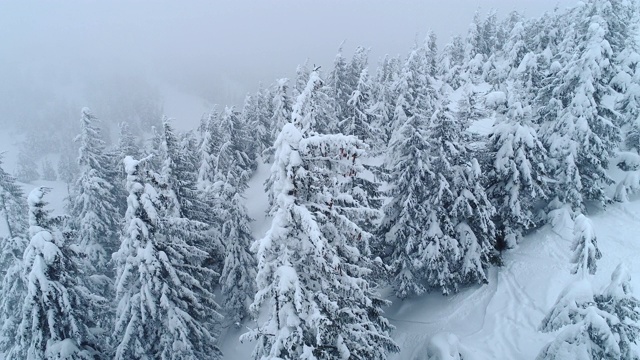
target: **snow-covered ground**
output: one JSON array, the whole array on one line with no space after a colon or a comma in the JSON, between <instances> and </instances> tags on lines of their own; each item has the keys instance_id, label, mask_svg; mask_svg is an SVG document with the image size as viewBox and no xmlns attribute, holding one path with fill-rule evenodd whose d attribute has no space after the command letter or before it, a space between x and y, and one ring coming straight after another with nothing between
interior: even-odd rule
<instances>
[{"instance_id":1,"label":"snow-covered ground","mask_svg":"<svg viewBox=\"0 0 640 360\"><path fill-rule=\"evenodd\" d=\"M466 360L483 359L534 359L541 348L554 337L555 333L547 334L537 331L539 324L562 290L572 279L569 260L571 239L564 238L549 227L544 227L526 237L518 247L504 254L504 267L490 269L489 284L465 289L454 295L446 297L438 294L431 294L402 301L394 298L389 289L384 292L394 304L386 310L386 315L396 327L393 336L403 350L391 359L413 360L427 359L426 350L430 339L438 334L451 333L458 337ZM640 197L628 203L610 205L605 212L594 213L589 216L593 223L603 257L598 263L598 270L593 280L596 290L602 289L608 282L612 271L620 262L624 262L630 270L636 296L640 296L640 262L636 260L640 254ZM253 228L255 237L261 237L270 226L270 219L266 217L267 198L262 186L270 172L270 165L261 163L256 174L251 180L245 196L249 214L254 219ZM221 339L221 347L226 359L249 359L254 343L239 343L239 336L255 323L246 323L240 328L231 327ZM57 212L62 214L64 199L67 195L66 185L62 182L37 181L23 186L25 193L37 186L47 186L54 189L45 198Z\"/></svg>"},{"instance_id":2,"label":"snow-covered ground","mask_svg":"<svg viewBox=\"0 0 640 360\"><path fill-rule=\"evenodd\" d=\"M574 279L570 272L569 262L571 239L562 238L547 226L528 236L516 249L505 253L503 267L491 269L489 285L467 289L449 297L433 294L402 301L394 299L394 304L386 313L397 328L394 337L402 349L396 359L426 359L426 345L431 337L441 332L450 332L457 336L470 359L533 359L544 345L553 339L555 333L545 334L536 330L564 287ZM595 289L601 289L608 283L611 273L620 262L624 262L630 269L636 297L640 294L637 289L640 284L640 263L636 260L640 254L640 200L629 203L611 205L606 212L591 216L603 256L598 263L598 270L594 278Z\"/></svg>"}]
</instances>

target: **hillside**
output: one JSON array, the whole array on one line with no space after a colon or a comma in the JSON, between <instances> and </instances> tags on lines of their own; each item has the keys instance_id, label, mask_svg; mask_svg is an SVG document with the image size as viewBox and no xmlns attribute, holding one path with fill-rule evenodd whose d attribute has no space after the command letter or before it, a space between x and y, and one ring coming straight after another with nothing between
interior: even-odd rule
<instances>
[{"instance_id":1,"label":"hillside","mask_svg":"<svg viewBox=\"0 0 640 360\"><path fill-rule=\"evenodd\" d=\"M431 338L441 333L452 333L458 337L465 360L499 359L534 359L542 347L554 338L555 333L542 333L537 330L541 321L552 306L563 288L576 278L570 272L571 238L566 238L573 230L568 228L560 232L546 226L528 235L517 248L504 253L504 266L492 268L488 285L471 287L451 296L431 294L403 300L397 299L390 290L385 291L385 297L394 303L385 310L389 320L396 328L392 335L402 350L391 358L401 360L426 360L427 347ZM636 260L640 252L640 197L628 203L616 203L609 206L606 211L593 213L590 217L593 223L603 257L598 263L598 270L593 280L596 289L601 289L608 284L612 272L619 263L624 262L630 270L636 296L640 296L640 263ZM245 194L250 215L254 218L254 237L260 238L269 226L269 219L262 216L265 212L266 198L262 189L269 172L269 165L261 164L259 170L250 182L250 187ZM254 343L240 343L238 337L256 323L248 322L239 329L230 329L221 346L225 359L246 359L253 349ZM478 129L486 127L485 121L476 125Z\"/></svg>"}]
</instances>

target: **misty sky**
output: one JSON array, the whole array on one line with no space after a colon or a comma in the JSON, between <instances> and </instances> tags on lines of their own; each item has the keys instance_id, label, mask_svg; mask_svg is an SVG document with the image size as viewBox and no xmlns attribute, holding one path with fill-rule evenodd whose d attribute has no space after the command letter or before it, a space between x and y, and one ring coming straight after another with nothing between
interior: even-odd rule
<instances>
[{"instance_id":1,"label":"misty sky","mask_svg":"<svg viewBox=\"0 0 640 360\"><path fill-rule=\"evenodd\" d=\"M278 77L292 76L296 65L309 58L311 62L329 70L339 44L346 39L345 52L348 56L357 45L371 48L372 65L385 54L405 54L416 40L421 41L429 29L434 29L442 45L454 34L465 33L475 11L479 10L483 14L495 7L501 17L513 10L523 12L527 17L536 16L557 6L573 5L575 0L405 0L397 1L365 0L316 0L152 1L148 0L114 1L81 0L61 1L0 1L0 78L9 81L19 73L21 81L32 81L34 86L47 86L64 91L71 91L88 78L94 81L115 76L145 78L162 85L219 103L240 102L245 93L255 91L259 82L270 83Z\"/></svg>"}]
</instances>

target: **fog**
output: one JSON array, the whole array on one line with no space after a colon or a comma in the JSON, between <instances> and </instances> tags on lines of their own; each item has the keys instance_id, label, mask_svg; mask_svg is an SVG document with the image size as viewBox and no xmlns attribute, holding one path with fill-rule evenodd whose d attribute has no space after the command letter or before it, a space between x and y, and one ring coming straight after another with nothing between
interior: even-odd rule
<instances>
[{"instance_id":1,"label":"fog","mask_svg":"<svg viewBox=\"0 0 640 360\"><path fill-rule=\"evenodd\" d=\"M501 17L516 9L527 16L537 16L555 7L573 4L574 0L552 1L530 0L405 0L401 1L361 0L334 0L312 1L305 0L163 1L0 1L0 107L3 122L20 122L29 117L41 119L70 116L75 121L81 105L112 109L127 98L141 95L164 102L163 111L185 127L198 121L201 112L213 103L240 105L246 93L254 92L260 83L269 84L279 77L292 77L296 66L309 58L311 64L321 65L325 71L330 70L336 52L342 41L347 55L357 46L371 48L370 61L373 66L385 54L405 54L416 41L421 42L429 29L434 29L442 46L452 35L465 33L475 11L485 14L491 8L496 8Z\"/></svg>"}]
</instances>

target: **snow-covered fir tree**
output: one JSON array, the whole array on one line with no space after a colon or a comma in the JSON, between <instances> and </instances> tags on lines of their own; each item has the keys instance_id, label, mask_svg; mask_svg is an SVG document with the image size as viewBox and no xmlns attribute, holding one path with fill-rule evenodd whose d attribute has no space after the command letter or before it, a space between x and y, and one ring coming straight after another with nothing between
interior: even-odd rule
<instances>
[{"instance_id":1,"label":"snow-covered fir tree","mask_svg":"<svg viewBox=\"0 0 640 360\"><path fill-rule=\"evenodd\" d=\"M100 132L97 119L88 108L83 108L81 119L81 133L75 138L80 147L79 151L78 162L80 173L75 183L69 203L69 208L73 227L76 231L79 246L88 256L88 265L94 268L93 274L99 277L105 275L109 277L114 276L110 264L111 256L119 246L118 237L121 219L117 206L117 191L113 182L116 178L112 162L105 152L105 145ZM103 283L101 287L109 285Z\"/></svg>"},{"instance_id":2,"label":"snow-covered fir tree","mask_svg":"<svg viewBox=\"0 0 640 360\"><path fill-rule=\"evenodd\" d=\"M113 340L116 347L115 359L147 358L168 359L185 359L220 358L221 354L216 344L216 322L219 317L209 281L215 274L202 265L208 256L207 252L190 244L199 242L192 239L200 236L207 225L181 217L173 205L177 203L177 199L168 192L169 184L163 183L161 177L147 168L144 160L140 161L128 157L124 159L127 173L128 205L120 248L114 256L117 266L116 290L117 310Z\"/></svg>"},{"instance_id":3,"label":"snow-covered fir tree","mask_svg":"<svg viewBox=\"0 0 640 360\"><path fill-rule=\"evenodd\" d=\"M220 208L218 212L222 225L220 231L221 237L225 242L225 253L224 266L220 277L221 289L224 299L223 307L225 311L227 322L238 324L250 316L249 307L255 293L256 265L255 255L250 252L250 248L254 240L249 226L251 221L247 214L247 210L244 205L241 193L245 186L232 179L217 183L220 188L218 192Z\"/></svg>"},{"instance_id":4,"label":"snow-covered fir tree","mask_svg":"<svg viewBox=\"0 0 640 360\"><path fill-rule=\"evenodd\" d=\"M633 294L633 290L631 286L631 278L628 268L621 262L612 273L610 282L603 292L595 296L595 301L602 310L617 317L619 321L610 321L610 326L616 337L620 350L620 359L630 359L635 360L640 359L640 354L637 350L637 346L640 339L640 302Z\"/></svg>"},{"instance_id":5,"label":"snow-covered fir tree","mask_svg":"<svg viewBox=\"0 0 640 360\"><path fill-rule=\"evenodd\" d=\"M543 348L536 359L541 360L557 360L570 358L584 360L607 359L640 359L640 354L636 351L640 334L640 302L633 295L630 285L630 276L624 265L620 263L611 276L611 281L604 291L598 294L594 294L592 286L586 278L572 283L561 293L554 306L543 320L540 330L546 332L561 330L554 340Z\"/></svg>"},{"instance_id":6,"label":"snow-covered fir tree","mask_svg":"<svg viewBox=\"0 0 640 360\"><path fill-rule=\"evenodd\" d=\"M257 328L244 335L241 339L258 341L253 355L255 359L275 358L286 359L337 359L352 358L385 359L388 353L398 351L398 347L389 336L390 325L382 315L381 307L387 303L378 297L365 279L368 270L358 265L360 255L354 245L361 230L347 215L338 216L340 193L333 182L349 180L343 175L360 169L358 157L363 155L363 144L354 137L339 135L323 135L316 132L316 115L308 105L313 100L313 93L321 90L322 82L317 73L313 72L306 87L299 96L293 111L292 122L285 125L276 142L276 150L270 183L274 201L271 211L274 217L272 226L264 238L255 242L253 246L258 255L257 294L251 308L256 312L264 310L268 317L259 321Z\"/></svg>"},{"instance_id":7,"label":"snow-covered fir tree","mask_svg":"<svg viewBox=\"0 0 640 360\"><path fill-rule=\"evenodd\" d=\"M219 115L215 107L203 120L200 127L200 134L201 140L199 150L199 155L200 161L198 171L198 186L201 190L206 189L209 185L215 181L216 165L221 141L219 131Z\"/></svg>"},{"instance_id":8,"label":"snow-covered fir tree","mask_svg":"<svg viewBox=\"0 0 640 360\"><path fill-rule=\"evenodd\" d=\"M434 79L424 71L424 53L423 49L417 48L412 50L403 66L394 90L397 96L395 112L396 113L401 109L407 117L416 116L417 118L428 119L434 111L437 100L437 96ZM395 114L391 125L391 130L400 128L404 123L402 119L402 115Z\"/></svg>"},{"instance_id":9,"label":"snow-covered fir tree","mask_svg":"<svg viewBox=\"0 0 640 360\"><path fill-rule=\"evenodd\" d=\"M302 92L305 88L308 82L310 74L309 64L309 59L307 58L304 63L297 66L296 69L296 73L295 80L294 84L292 88L292 95L293 99L297 99L297 98Z\"/></svg>"},{"instance_id":10,"label":"snow-covered fir tree","mask_svg":"<svg viewBox=\"0 0 640 360\"><path fill-rule=\"evenodd\" d=\"M7 232L8 237L24 235L26 231L27 223L26 218L27 210L23 202L23 193L17 183L17 179L8 173L3 168L3 157L0 153L0 217L3 222Z\"/></svg>"},{"instance_id":11,"label":"snow-covered fir tree","mask_svg":"<svg viewBox=\"0 0 640 360\"><path fill-rule=\"evenodd\" d=\"M495 226L492 220L496 210L489 201L484 187L485 179L477 160L466 146L465 123L460 121L458 116L451 110L451 105L446 102L439 106L432 117L429 135L433 160L433 170L439 182L432 189L433 202L436 206L436 213L441 229L445 235L455 238L458 244L459 260L454 268L458 278L453 280L453 284L487 283L486 270L489 265L496 261L495 244ZM452 233L448 233L452 224L454 228ZM445 249L450 241L446 238ZM437 266L431 270L437 273Z\"/></svg>"},{"instance_id":12,"label":"snow-covered fir tree","mask_svg":"<svg viewBox=\"0 0 640 360\"><path fill-rule=\"evenodd\" d=\"M0 321L2 325L0 329L0 352L5 353L16 343L17 326L21 320L21 308L26 291L26 286L23 274L23 254L27 244L27 216L26 203L22 191L16 183L16 179L5 171L2 167L2 157L0 154L0 219L6 232L6 236L0 236L0 277L2 281L0 285Z\"/></svg>"},{"instance_id":13,"label":"snow-covered fir tree","mask_svg":"<svg viewBox=\"0 0 640 360\"><path fill-rule=\"evenodd\" d=\"M360 75L355 89L347 102L345 111L348 116L339 123L340 132L346 135L353 135L368 144L380 146L382 139L379 129L375 127L373 122L374 118L370 111L372 98L371 89L372 86L369 77L368 72L365 68Z\"/></svg>"},{"instance_id":14,"label":"snow-covered fir tree","mask_svg":"<svg viewBox=\"0 0 640 360\"><path fill-rule=\"evenodd\" d=\"M118 125L118 141L114 148L110 151L109 156L112 162L111 167L115 172L115 178L112 182L118 200L116 205L121 218L123 217L127 207L126 198L128 194L126 190L126 174L123 161L126 156L130 156L135 158L139 158L142 150L139 144L138 138L132 133L129 123L125 122L120 122Z\"/></svg>"},{"instance_id":15,"label":"snow-covered fir tree","mask_svg":"<svg viewBox=\"0 0 640 360\"><path fill-rule=\"evenodd\" d=\"M604 203L607 199L603 188L613 182L606 172L610 158L620 139L619 129L616 125L617 113L605 98L614 92L610 83L613 73L613 55L611 46L607 39L609 30L600 10L603 1L592 0L579 7L575 15L576 25L568 35L564 44L564 52L560 53L561 69L552 75L552 101L547 101L546 112L549 116L545 141L551 150L549 154L553 159L551 171L559 184L553 190L563 203L570 204L576 212L584 210L584 200L594 200Z\"/></svg>"},{"instance_id":16,"label":"snow-covered fir tree","mask_svg":"<svg viewBox=\"0 0 640 360\"><path fill-rule=\"evenodd\" d=\"M77 160L77 154L72 154L66 151L61 153L57 167L57 169L59 180L65 182L67 185L67 191L68 195L71 195L71 186L75 181L78 175L79 171Z\"/></svg>"},{"instance_id":17,"label":"snow-covered fir tree","mask_svg":"<svg viewBox=\"0 0 640 360\"><path fill-rule=\"evenodd\" d=\"M163 127L161 150L162 160L162 167L160 173L165 184L170 188L173 193L169 196L176 199L176 203L172 205L179 216L203 222L207 222L208 217L206 206L200 199L198 190L197 167L198 166L195 139L189 134L184 135L182 141L169 122L166 118L162 125Z\"/></svg>"},{"instance_id":18,"label":"snow-covered fir tree","mask_svg":"<svg viewBox=\"0 0 640 360\"><path fill-rule=\"evenodd\" d=\"M354 92L358 82L361 75L364 70L368 68L368 60L369 50L359 45L354 51L354 55L349 63L347 72L348 74L347 81L351 87Z\"/></svg>"},{"instance_id":19,"label":"snow-covered fir tree","mask_svg":"<svg viewBox=\"0 0 640 360\"><path fill-rule=\"evenodd\" d=\"M272 104L273 114L270 120L271 124L271 131L270 138L274 141L284 125L288 122L291 117L292 105L288 92L289 92L288 78L283 78L278 80L277 80L273 95ZM269 148L265 149L262 155L264 161L269 163L272 159L274 151L273 143Z\"/></svg>"},{"instance_id":20,"label":"snow-covered fir tree","mask_svg":"<svg viewBox=\"0 0 640 360\"><path fill-rule=\"evenodd\" d=\"M603 311L595 304L593 290L588 280L584 279L573 283L563 290L555 304L543 320L539 330L549 332L562 329L553 341L546 345L537 356L536 360L557 360L570 358L582 360L609 359L620 359L620 348L608 323L614 319L612 315Z\"/></svg>"},{"instance_id":21,"label":"snow-covered fir tree","mask_svg":"<svg viewBox=\"0 0 640 360\"><path fill-rule=\"evenodd\" d=\"M219 153L217 154L215 172L224 177L229 171L242 171L247 178L256 169L257 163L257 159L255 154L249 154L251 139L247 125L242 120L239 113L232 107L227 107L221 116L218 130L221 137L219 148ZM240 172L235 176L240 177Z\"/></svg>"},{"instance_id":22,"label":"snow-covered fir tree","mask_svg":"<svg viewBox=\"0 0 640 360\"><path fill-rule=\"evenodd\" d=\"M574 221L574 239L571 248L573 253L571 261L574 265L572 269L572 274L578 274L582 277L586 277L587 274L595 274L597 267L596 261L602 257L602 255L597 245L597 238L591 222L586 216L579 214Z\"/></svg>"},{"instance_id":23,"label":"snow-covered fir tree","mask_svg":"<svg viewBox=\"0 0 640 360\"><path fill-rule=\"evenodd\" d=\"M545 176L546 149L538 138L537 133L531 120L533 110L519 99L517 93L511 93L507 113L499 117L492 127L492 132L489 138L490 144L490 149L493 159L492 169L488 175L489 186L488 190L492 202L496 207L496 224L498 232L498 238L504 241L504 246L512 247L520 241L523 230L531 228L537 223L533 215L535 203L545 197L547 187Z\"/></svg>"},{"instance_id":24,"label":"snow-covered fir tree","mask_svg":"<svg viewBox=\"0 0 640 360\"><path fill-rule=\"evenodd\" d=\"M250 139L248 142L246 152L251 158L255 158L260 155L266 149L270 148L273 144L271 124L269 122L272 116L271 94L269 90L262 87L261 85L257 93L253 95L247 95L240 115L241 121L247 129L250 129L247 134Z\"/></svg>"},{"instance_id":25,"label":"snow-covered fir tree","mask_svg":"<svg viewBox=\"0 0 640 360\"><path fill-rule=\"evenodd\" d=\"M147 143L145 147L144 154L153 155L149 160L148 165L155 172L159 173L162 169L164 156L162 146L164 139L162 125L165 121L166 122L170 120L164 115L159 126L151 126L151 137L147 141ZM126 175L126 169L125 172Z\"/></svg>"},{"instance_id":26,"label":"snow-covered fir tree","mask_svg":"<svg viewBox=\"0 0 640 360\"><path fill-rule=\"evenodd\" d=\"M374 126L379 130L383 144L388 144L393 129L390 125L393 120L393 116L395 108L395 102L397 98L394 87L398 69L394 66L398 59L392 59L387 55L382 61L375 73L374 80L372 81L370 114L374 115Z\"/></svg>"},{"instance_id":27,"label":"snow-covered fir tree","mask_svg":"<svg viewBox=\"0 0 640 360\"><path fill-rule=\"evenodd\" d=\"M451 41L442 50L437 61L436 75L446 84L454 90L459 88L462 84L462 74L464 63L465 51L463 38L460 36L454 36Z\"/></svg>"},{"instance_id":28,"label":"snow-covered fir tree","mask_svg":"<svg viewBox=\"0 0 640 360\"><path fill-rule=\"evenodd\" d=\"M426 289L425 263L423 257L431 240L423 225L417 225L428 223L432 215L428 191L424 184L432 184L436 179L435 174L430 170L429 145L424 126L415 115L406 120L403 126L397 131L391 144L393 168L390 173L390 183L392 187L387 194L392 199L384 208L385 215L380 226L380 233L385 239L385 256L392 267L393 282L396 295L400 298L423 293ZM448 277L449 266L439 263L440 272L444 277Z\"/></svg>"},{"instance_id":29,"label":"snow-covered fir tree","mask_svg":"<svg viewBox=\"0 0 640 360\"><path fill-rule=\"evenodd\" d=\"M207 252L209 256L206 262L207 266L217 273L221 271L221 261L224 253L219 234L214 230L214 225L220 222L216 212L211 210L215 201L208 188L201 190L198 185L198 168L199 156L197 146L197 142L192 133L184 134L181 140L175 132L169 121L164 121L163 126L163 141L161 145L161 154L163 158L163 163L160 173L164 186L160 189L161 196L167 201L167 207L174 216L196 221L208 225L201 229L199 235L184 239L189 244ZM216 282L217 278L211 280Z\"/></svg>"},{"instance_id":30,"label":"snow-covered fir tree","mask_svg":"<svg viewBox=\"0 0 640 360\"><path fill-rule=\"evenodd\" d=\"M70 248L68 241L57 227L61 219L52 217L43 198L50 189L40 187L33 190L28 196L29 214L29 231L30 241L24 253L23 262L23 276L26 282L26 291L21 310L21 320L17 328L17 339L13 346L6 354L6 359L93 359L106 357L103 340L99 339L95 331L94 309L104 300L90 293L81 283L81 273L76 264L76 254Z\"/></svg>"},{"instance_id":31,"label":"snow-covered fir tree","mask_svg":"<svg viewBox=\"0 0 640 360\"><path fill-rule=\"evenodd\" d=\"M334 109L336 118L341 119L348 117L347 104L354 89L350 80L349 65L346 58L342 54L343 50L341 45L334 60L332 71L329 73L327 82L331 88L331 98L334 103Z\"/></svg>"},{"instance_id":32,"label":"snow-covered fir tree","mask_svg":"<svg viewBox=\"0 0 640 360\"><path fill-rule=\"evenodd\" d=\"M122 122L117 125L119 130L118 141L116 147L119 161L121 162L126 156L136 157L140 155L140 146L136 137L131 130L129 123L125 122Z\"/></svg>"}]
</instances>

